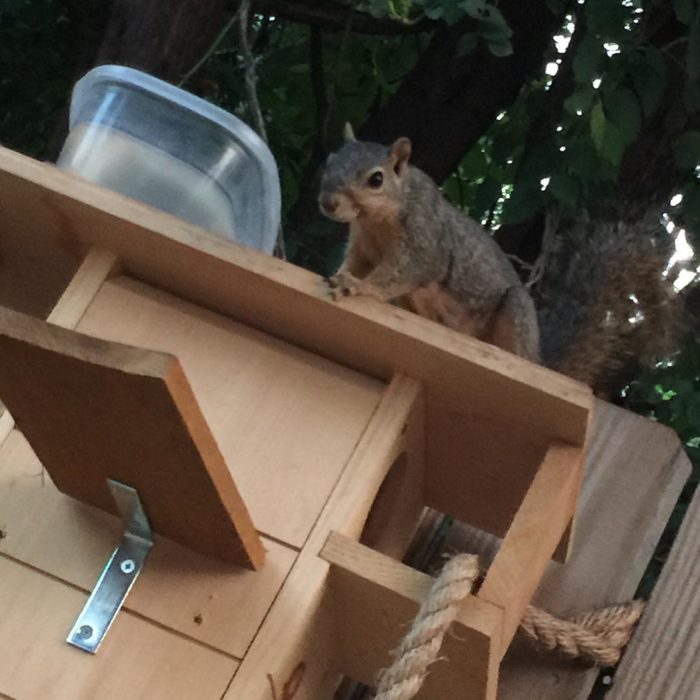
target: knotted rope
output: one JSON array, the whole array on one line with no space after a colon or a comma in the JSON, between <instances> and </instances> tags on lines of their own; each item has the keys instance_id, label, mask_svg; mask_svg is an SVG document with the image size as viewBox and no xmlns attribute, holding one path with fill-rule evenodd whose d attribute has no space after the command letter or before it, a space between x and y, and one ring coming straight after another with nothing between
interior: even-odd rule
<instances>
[{"instance_id":1,"label":"knotted rope","mask_svg":"<svg viewBox=\"0 0 700 700\"><path fill-rule=\"evenodd\" d=\"M394 653L395 662L380 674L375 700L409 700L415 696L422 686L430 666L437 658L444 636L455 619L462 599L470 593L479 574L478 558L473 555L460 554L452 558L434 581L414 620L412 627ZM558 652L569 658L582 658L597 665L610 666L617 663L644 609L644 602L639 599L579 615L570 620L562 620L532 606L528 606L519 627L528 639L548 650Z\"/></svg>"}]
</instances>

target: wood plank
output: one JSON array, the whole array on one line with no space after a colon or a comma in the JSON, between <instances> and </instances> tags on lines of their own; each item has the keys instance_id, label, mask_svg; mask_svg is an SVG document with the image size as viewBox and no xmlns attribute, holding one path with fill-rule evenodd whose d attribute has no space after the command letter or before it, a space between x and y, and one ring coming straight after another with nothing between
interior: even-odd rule
<instances>
[{"instance_id":1,"label":"wood plank","mask_svg":"<svg viewBox=\"0 0 700 700\"><path fill-rule=\"evenodd\" d=\"M161 625L240 658L245 652L276 596L296 557L296 552L275 542L263 539L267 553L265 566L255 572L245 569L234 569L228 564L201 556L164 538L156 537L156 544L141 575L126 600L126 608ZM0 552L87 591L92 589L104 564L119 540L123 527L119 519L58 492L21 433L15 430L0 451L0 524L5 534L0 540Z\"/></svg>"},{"instance_id":2,"label":"wood plank","mask_svg":"<svg viewBox=\"0 0 700 700\"><path fill-rule=\"evenodd\" d=\"M304 548L298 557L273 607L255 639L225 696L225 700L271 700L270 678L278 691L287 683L297 678L299 685L293 700L314 700L331 697L340 679L334 661L337 657L337 632L333 623L333 613L323 589L330 566L318 555L332 529L355 540L359 537L376 493L391 466L404 449L404 431L422 430L423 426L414 424L413 416L420 416L421 390L419 383L404 377L397 377L389 386L374 416L322 512Z\"/></svg>"},{"instance_id":3,"label":"wood plank","mask_svg":"<svg viewBox=\"0 0 700 700\"><path fill-rule=\"evenodd\" d=\"M549 440L560 440L581 446L585 437L587 415L591 402L590 392L584 386L495 348L442 327L397 308L357 298L333 304L321 279L289 264L227 242L165 214L48 166L4 149L0 151L0 206L12 206L33 223L34 234L57 233L72 241L108 248L118 255L129 273L178 295L237 318L246 323L376 377L386 380L397 371L422 380L429 395L434 395L455 410L466 405L480 406L483 415L499 417L510 425L520 421ZM504 443L504 453L513 447Z\"/></svg>"},{"instance_id":4,"label":"wood plank","mask_svg":"<svg viewBox=\"0 0 700 700\"><path fill-rule=\"evenodd\" d=\"M608 696L612 700L637 700L641 698L657 698L665 700L692 700L700 696L700 666L698 662L700 651L700 570L697 565L700 560L700 490L696 492L637 630L623 657L615 676L614 685Z\"/></svg>"},{"instance_id":5,"label":"wood plank","mask_svg":"<svg viewBox=\"0 0 700 700\"><path fill-rule=\"evenodd\" d=\"M500 548L487 572L485 579L477 596L504 609L503 626L499 658L505 654L547 566L572 519L580 486L583 461L582 449L559 444L550 447L536 476Z\"/></svg>"},{"instance_id":6,"label":"wood plank","mask_svg":"<svg viewBox=\"0 0 700 700\"><path fill-rule=\"evenodd\" d=\"M98 340L5 309L0 311L0 395L59 490L108 512L117 512L106 482L109 477L137 488L154 531L203 553L235 564L254 567L260 565L265 555L246 508L176 357Z\"/></svg>"},{"instance_id":7,"label":"wood plank","mask_svg":"<svg viewBox=\"0 0 700 700\"><path fill-rule=\"evenodd\" d=\"M73 238L63 236L54 224L47 229L38 228L32 216L35 204L29 201L18 201L13 198L0 195L0 305L40 318L45 319L68 284L81 259L83 246Z\"/></svg>"},{"instance_id":8,"label":"wood plank","mask_svg":"<svg viewBox=\"0 0 700 700\"><path fill-rule=\"evenodd\" d=\"M557 615L565 616L628 599L634 595L638 583L690 471L690 465L675 434L670 429L598 400L595 410L589 450L584 470L584 481L578 508L577 527L572 540L571 556L566 565L551 563L534 598L534 603ZM517 635L501 667L499 700L586 700L597 675L597 670L567 663L533 648ZM499 547L498 539L462 524L454 528L446 547L447 551L466 551L480 554L487 565Z\"/></svg>"},{"instance_id":9,"label":"wood plank","mask_svg":"<svg viewBox=\"0 0 700 700\"><path fill-rule=\"evenodd\" d=\"M78 329L91 335L177 355L187 375L207 421L259 531L298 548L302 546L380 400L384 385L371 379L145 285L121 277L104 285L81 321Z\"/></svg>"},{"instance_id":10,"label":"wood plank","mask_svg":"<svg viewBox=\"0 0 700 700\"><path fill-rule=\"evenodd\" d=\"M49 314L47 321L65 328L75 328L80 319L105 279L114 271L117 265L116 255L108 251L97 249L91 249L80 264L72 278ZM14 421L4 405L0 404L0 446L14 427Z\"/></svg>"},{"instance_id":11,"label":"wood plank","mask_svg":"<svg viewBox=\"0 0 700 700\"><path fill-rule=\"evenodd\" d=\"M236 660L171 633L127 612L119 614L98 654L94 657L68 645L64 639L85 602L86 595L39 572L27 568L0 555L0 692L18 700L206 700L219 700L238 665Z\"/></svg>"},{"instance_id":12,"label":"wood plank","mask_svg":"<svg viewBox=\"0 0 700 700\"><path fill-rule=\"evenodd\" d=\"M339 641L339 667L346 675L371 687L375 684L379 672L392 662L390 651L397 647L413 620L418 608L427 595L433 581L431 577L336 533L331 533L319 556L332 564L329 580L329 596L333 606L335 625ZM495 700L502 641L500 635L503 624L503 609L472 594L465 599L455 621L446 635L439 652L440 663L433 666L417 698L449 700Z\"/></svg>"},{"instance_id":13,"label":"wood plank","mask_svg":"<svg viewBox=\"0 0 700 700\"><path fill-rule=\"evenodd\" d=\"M68 285L48 316L47 321L64 328L75 329L98 291L106 279L113 274L118 265L118 260L114 253L102 249L92 248L88 252Z\"/></svg>"}]
</instances>

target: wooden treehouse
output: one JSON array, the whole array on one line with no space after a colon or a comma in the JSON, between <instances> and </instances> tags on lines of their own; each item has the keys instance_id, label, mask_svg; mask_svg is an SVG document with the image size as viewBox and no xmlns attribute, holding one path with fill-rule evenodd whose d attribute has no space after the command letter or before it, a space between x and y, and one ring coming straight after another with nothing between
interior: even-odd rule
<instances>
[{"instance_id":1,"label":"wooden treehouse","mask_svg":"<svg viewBox=\"0 0 700 700\"><path fill-rule=\"evenodd\" d=\"M388 305L360 299L332 302L321 279L305 270L229 243L153 209L10 151L0 152L0 398L7 407L0 420L0 696L20 700L171 698L201 700L327 700L343 676L372 686L429 588L430 577L400 562L426 505L462 522L463 545L491 552L482 583L466 600L419 697L464 699L585 697L552 694L552 683L533 695L526 689L551 672L580 692L593 676L519 651L512 639L532 597L557 612L631 596L688 471L670 431L595 401L587 389L569 379ZM120 547L104 574L130 592L96 654L91 654L109 623L103 609L119 607L97 579L116 545ZM587 446L591 449L584 493L574 524Z\"/></svg>"}]
</instances>

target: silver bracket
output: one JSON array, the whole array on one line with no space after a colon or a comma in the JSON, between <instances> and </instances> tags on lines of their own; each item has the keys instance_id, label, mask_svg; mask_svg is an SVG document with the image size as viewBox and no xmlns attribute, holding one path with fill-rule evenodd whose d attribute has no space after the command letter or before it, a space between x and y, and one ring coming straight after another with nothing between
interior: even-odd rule
<instances>
[{"instance_id":1,"label":"silver bracket","mask_svg":"<svg viewBox=\"0 0 700 700\"><path fill-rule=\"evenodd\" d=\"M151 529L136 489L108 478L107 482L125 525L125 531L120 543L113 553L102 572L90 596L75 623L66 641L71 644L93 654L97 652L98 648L116 616L141 570L153 544Z\"/></svg>"}]
</instances>

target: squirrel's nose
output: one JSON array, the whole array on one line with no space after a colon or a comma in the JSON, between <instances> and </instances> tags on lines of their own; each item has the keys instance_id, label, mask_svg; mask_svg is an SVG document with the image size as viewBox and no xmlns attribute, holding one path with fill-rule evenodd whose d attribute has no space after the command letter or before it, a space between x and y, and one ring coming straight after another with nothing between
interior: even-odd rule
<instances>
[{"instance_id":1,"label":"squirrel's nose","mask_svg":"<svg viewBox=\"0 0 700 700\"><path fill-rule=\"evenodd\" d=\"M338 200L335 195L329 194L322 194L319 201L322 210L328 213L333 213L336 209L338 205Z\"/></svg>"}]
</instances>

